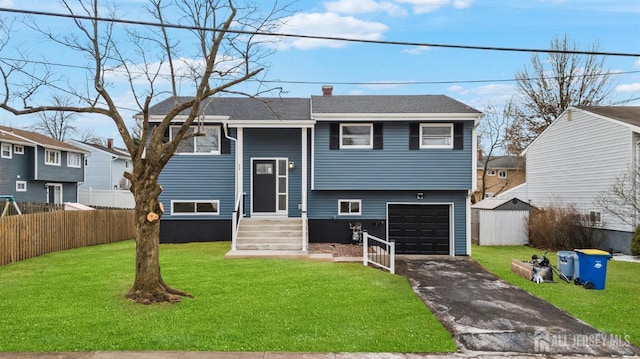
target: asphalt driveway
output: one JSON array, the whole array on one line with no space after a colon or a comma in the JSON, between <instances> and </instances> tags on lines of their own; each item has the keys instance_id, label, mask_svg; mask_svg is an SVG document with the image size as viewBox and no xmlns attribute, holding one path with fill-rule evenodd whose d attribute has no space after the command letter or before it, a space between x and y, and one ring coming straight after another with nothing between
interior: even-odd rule
<instances>
[{"instance_id":1,"label":"asphalt driveway","mask_svg":"<svg viewBox=\"0 0 640 359\"><path fill-rule=\"evenodd\" d=\"M500 279L469 258L438 257L427 259L414 259L398 258L396 273L406 276L417 294L453 335L460 351L502 352L550 354L607 356L626 355L640 355L640 348L628 343L624 338L605 334L566 313L558 308Z\"/></svg>"}]
</instances>

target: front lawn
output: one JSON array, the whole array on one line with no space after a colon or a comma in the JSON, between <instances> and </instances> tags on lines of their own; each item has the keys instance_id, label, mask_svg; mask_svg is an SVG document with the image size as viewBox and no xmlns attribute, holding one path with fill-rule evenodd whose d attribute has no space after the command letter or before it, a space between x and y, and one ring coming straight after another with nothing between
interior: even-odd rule
<instances>
[{"instance_id":1,"label":"front lawn","mask_svg":"<svg viewBox=\"0 0 640 359\"><path fill-rule=\"evenodd\" d=\"M449 334L414 293L405 278L356 264L340 264L287 260L225 260L223 256L230 243L213 243L162 245L161 256L163 275L167 283L195 295L195 299L185 299L182 303L144 306L127 301L123 296L133 282L134 242L127 241L118 243L59 252L0 267L0 351L73 351L138 350L374 352L453 352L456 348Z\"/></svg>"},{"instance_id":2,"label":"front lawn","mask_svg":"<svg viewBox=\"0 0 640 359\"><path fill-rule=\"evenodd\" d=\"M607 267L606 284L605 290L587 290L582 287L560 281L555 275L554 279L559 283L548 283L538 284L527 280L511 272L510 267L511 258L526 261L530 260L532 254L542 254L538 250L524 246L507 246L503 247L483 246L473 246L472 251L472 257L485 267L503 279L555 305L581 320L603 331L626 339L635 344L640 346L640 311L638 307L640 296L640 263L632 263L609 260ZM553 265L557 265L557 252L549 252L547 255Z\"/></svg>"}]
</instances>

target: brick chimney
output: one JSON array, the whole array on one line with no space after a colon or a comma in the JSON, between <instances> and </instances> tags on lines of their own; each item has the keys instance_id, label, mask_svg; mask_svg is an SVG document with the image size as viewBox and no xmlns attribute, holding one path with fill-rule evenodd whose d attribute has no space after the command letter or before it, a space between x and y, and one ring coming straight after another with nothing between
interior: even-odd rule
<instances>
[{"instance_id":1,"label":"brick chimney","mask_svg":"<svg viewBox=\"0 0 640 359\"><path fill-rule=\"evenodd\" d=\"M113 143L114 139L112 138L108 138L107 141L107 145L108 149L113 149Z\"/></svg>"},{"instance_id":2,"label":"brick chimney","mask_svg":"<svg viewBox=\"0 0 640 359\"><path fill-rule=\"evenodd\" d=\"M480 149L478 150L477 151L477 159L479 160L483 160L483 151L484 150Z\"/></svg>"},{"instance_id":3,"label":"brick chimney","mask_svg":"<svg viewBox=\"0 0 640 359\"><path fill-rule=\"evenodd\" d=\"M331 85L323 85L322 88L323 96L332 96L333 86Z\"/></svg>"}]
</instances>

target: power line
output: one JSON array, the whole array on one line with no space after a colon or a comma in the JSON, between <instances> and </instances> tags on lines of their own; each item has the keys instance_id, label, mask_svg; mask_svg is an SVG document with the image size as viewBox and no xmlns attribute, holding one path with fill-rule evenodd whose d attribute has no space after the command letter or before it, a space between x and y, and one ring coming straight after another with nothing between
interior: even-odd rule
<instances>
[{"instance_id":1,"label":"power line","mask_svg":"<svg viewBox=\"0 0 640 359\"><path fill-rule=\"evenodd\" d=\"M398 41L376 40L360 39L340 37L309 35L285 33L277 33L257 31L237 30L230 29L224 31L230 33L246 35L255 35L279 37L308 39L359 43L387 45L413 46L458 49L512 52L545 53L555 53L585 55L610 56L619 57L640 57L640 53L607 52L597 51L566 50L552 49L519 48L507 47L446 44ZM6 12L30 15L44 16L66 18L77 20L84 20L148 26L200 31L221 31L223 30L199 26L177 25L179 24L149 22L136 20L118 19L71 14L65 14L22 9L0 8L0 12Z\"/></svg>"}]
</instances>

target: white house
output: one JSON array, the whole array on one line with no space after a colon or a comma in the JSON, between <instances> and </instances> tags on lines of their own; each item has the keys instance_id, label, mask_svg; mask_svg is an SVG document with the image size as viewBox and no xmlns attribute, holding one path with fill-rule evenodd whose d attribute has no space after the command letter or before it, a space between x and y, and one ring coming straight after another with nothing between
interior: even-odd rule
<instances>
[{"instance_id":1,"label":"white house","mask_svg":"<svg viewBox=\"0 0 640 359\"><path fill-rule=\"evenodd\" d=\"M629 107L613 106L591 107L578 106L569 108L558 117L523 153L526 157L526 185L509 192L510 197L515 195L537 207L544 207L551 204L572 205L583 214L588 215L598 229L603 231L605 241L599 245L602 249L629 252L631 238L635 227L640 221L635 217L635 225L626 223L599 208L597 198L604 193L608 193L616 178L630 172L630 168L638 168L640 161L640 107Z\"/></svg>"}]
</instances>

